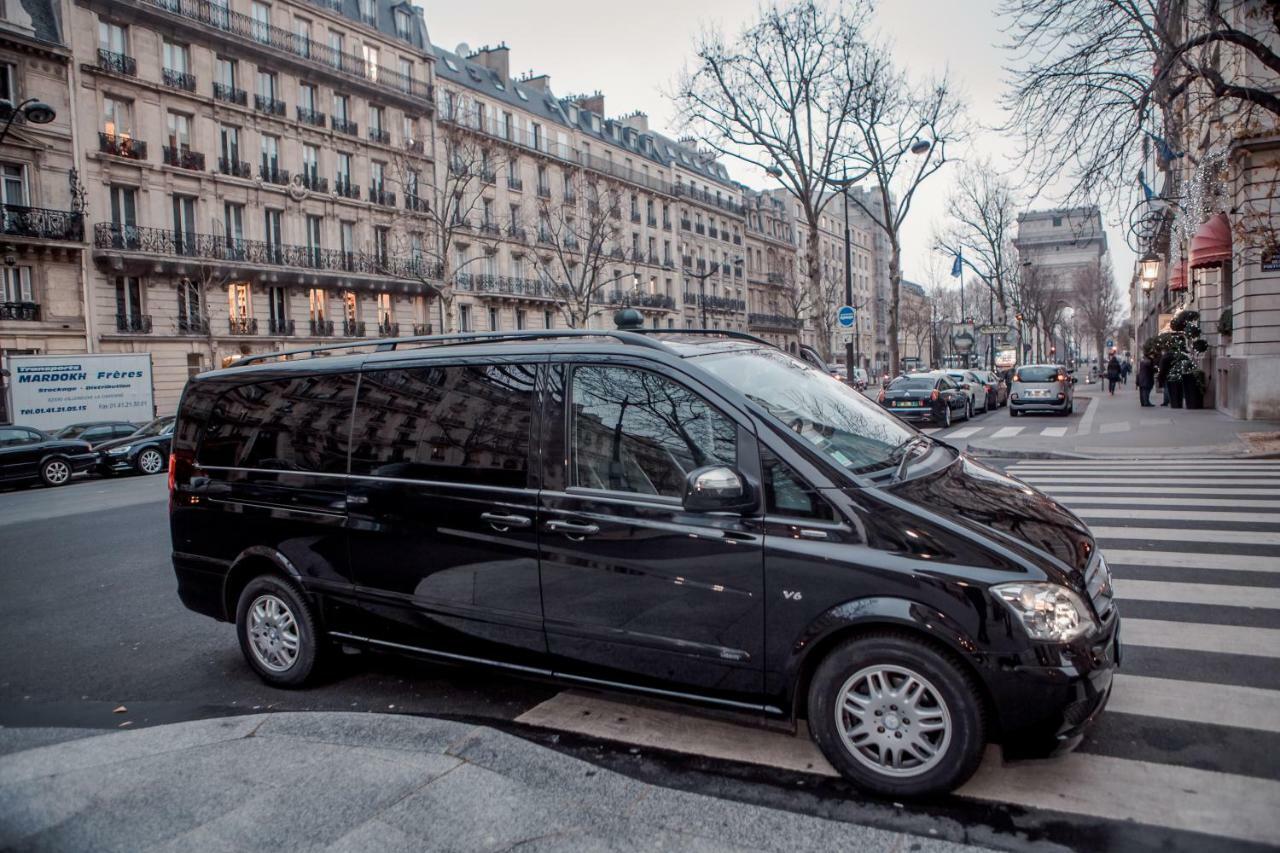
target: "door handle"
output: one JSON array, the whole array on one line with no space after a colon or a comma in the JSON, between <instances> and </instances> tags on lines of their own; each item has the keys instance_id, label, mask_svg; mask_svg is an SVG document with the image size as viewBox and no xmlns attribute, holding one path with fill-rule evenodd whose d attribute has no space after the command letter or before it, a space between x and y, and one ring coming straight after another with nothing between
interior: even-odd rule
<instances>
[{"instance_id":1,"label":"door handle","mask_svg":"<svg viewBox=\"0 0 1280 853\"><path fill-rule=\"evenodd\" d=\"M532 522L530 518L519 515L511 515L489 512L485 512L480 514L481 519L500 529L515 528L526 528L531 526Z\"/></svg>"},{"instance_id":2,"label":"door handle","mask_svg":"<svg viewBox=\"0 0 1280 853\"><path fill-rule=\"evenodd\" d=\"M544 530L553 533L561 533L572 538L582 538L600 533L598 525L592 524L582 524L558 520L550 520L544 526Z\"/></svg>"}]
</instances>

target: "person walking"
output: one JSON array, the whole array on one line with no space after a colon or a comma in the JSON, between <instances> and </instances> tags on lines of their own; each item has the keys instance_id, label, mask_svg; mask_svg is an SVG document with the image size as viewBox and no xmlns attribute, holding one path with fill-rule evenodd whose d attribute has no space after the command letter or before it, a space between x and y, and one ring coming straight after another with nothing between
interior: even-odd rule
<instances>
[{"instance_id":1,"label":"person walking","mask_svg":"<svg viewBox=\"0 0 1280 853\"><path fill-rule=\"evenodd\" d=\"M1109 388L1109 395L1114 396L1116 385L1121 376L1121 368L1118 360L1114 352L1110 357L1108 361L1106 370Z\"/></svg>"},{"instance_id":2,"label":"person walking","mask_svg":"<svg viewBox=\"0 0 1280 853\"><path fill-rule=\"evenodd\" d=\"M1140 394L1140 407L1152 407L1153 405L1150 401L1150 395L1155 379L1155 366L1150 357L1144 353L1139 363L1136 374L1136 384Z\"/></svg>"},{"instance_id":3,"label":"person walking","mask_svg":"<svg viewBox=\"0 0 1280 853\"><path fill-rule=\"evenodd\" d=\"M1169 375L1174 359L1173 351L1167 350L1162 355L1159 363L1157 380L1163 392L1163 400L1161 406L1166 407L1170 406Z\"/></svg>"},{"instance_id":4,"label":"person walking","mask_svg":"<svg viewBox=\"0 0 1280 853\"><path fill-rule=\"evenodd\" d=\"M1127 380L1128 376L1132 370L1132 366L1129 359L1125 358L1120 366L1121 370L1121 383L1127 387Z\"/></svg>"}]
</instances>

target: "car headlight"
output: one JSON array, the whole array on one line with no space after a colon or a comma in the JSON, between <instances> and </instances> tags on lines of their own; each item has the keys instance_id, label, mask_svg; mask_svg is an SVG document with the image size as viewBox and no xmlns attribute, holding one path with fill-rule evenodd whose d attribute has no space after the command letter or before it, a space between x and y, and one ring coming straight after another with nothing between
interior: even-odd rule
<instances>
[{"instance_id":1,"label":"car headlight","mask_svg":"<svg viewBox=\"0 0 1280 853\"><path fill-rule=\"evenodd\" d=\"M108 455L118 456L128 454L133 448L129 445L113 448L107 451Z\"/></svg>"},{"instance_id":2,"label":"car headlight","mask_svg":"<svg viewBox=\"0 0 1280 853\"><path fill-rule=\"evenodd\" d=\"M997 585L991 588L996 597L1014 613L1033 640L1052 642L1068 642L1093 631L1096 624L1087 606L1075 592L1061 585L1049 583L1016 582Z\"/></svg>"}]
</instances>

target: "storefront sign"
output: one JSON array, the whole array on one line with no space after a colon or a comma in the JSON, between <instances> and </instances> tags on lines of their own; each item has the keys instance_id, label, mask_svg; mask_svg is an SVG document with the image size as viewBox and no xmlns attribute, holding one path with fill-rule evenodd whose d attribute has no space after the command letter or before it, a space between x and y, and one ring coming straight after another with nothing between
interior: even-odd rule
<instances>
[{"instance_id":1,"label":"storefront sign","mask_svg":"<svg viewBox=\"0 0 1280 853\"><path fill-rule=\"evenodd\" d=\"M123 355L9 356L6 366L9 374L4 381L12 403L9 410L14 424L52 430L77 422L108 420L147 422L155 417L151 359L149 354L121 354Z\"/></svg>"}]
</instances>

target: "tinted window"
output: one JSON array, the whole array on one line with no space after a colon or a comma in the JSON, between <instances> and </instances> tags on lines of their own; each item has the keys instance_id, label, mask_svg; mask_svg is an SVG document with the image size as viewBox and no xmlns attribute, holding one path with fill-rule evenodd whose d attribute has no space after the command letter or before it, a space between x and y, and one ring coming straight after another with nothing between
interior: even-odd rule
<instances>
[{"instance_id":1,"label":"tinted window","mask_svg":"<svg viewBox=\"0 0 1280 853\"><path fill-rule=\"evenodd\" d=\"M99 441L111 437L113 432L111 427L94 427L84 431L78 438L85 441L92 442Z\"/></svg>"},{"instance_id":2,"label":"tinted window","mask_svg":"<svg viewBox=\"0 0 1280 853\"><path fill-rule=\"evenodd\" d=\"M1026 382L1052 382L1057 381L1058 371L1056 367L1048 366L1027 366L1018 369L1015 377L1015 381Z\"/></svg>"},{"instance_id":3,"label":"tinted window","mask_svg":"<svg viewBox=\"0 0 1280 853\"><path fill-rule=\"evenodd\" d=\"M687 472L706 465L736 465L736 425L688 388L649 371L622 367L578 367L572 374L572 484L582 487L676 497L682 496Z\"/></svg>"},{"instance_id":4,"label":"tinted window","mask_svg":"<svg viewBox=\"0 0 1280 853\"><path fill-rule=\"evenodd\" d=\"M513 487L525 487L536 368L522 365L464 365L370 371L364 374L353 430L352 473L401 478Z\"/></svg>"},{"instance_id":5,"label":"tinted window","mask_svg":"<svg viewBox=\"0 0 1280 853\"><path fill-rule=\"evenodd\" d=\"M350 415L355 383L354 375L328 375L292 378L242 386L223 393L215 405L199 451L199 462L204 465L331 473L345 473Z\"/></svg>"},{"instance_id":6,"label":"tinted window","mask_svg":"<svg viewBox=\"0 0 1280 853\"><path fill-rule=\"evenodd\" d=\"M765 486L766 508L769 513L797 517L833 520L834 515L830 505L789 466L778 458L771 450L761 447L761 460Z\"/></svg>"},{"instance_id":7,"label":"tinted window","mask_svg":"<svg viewBox=\"0 0 1280 853\"><path fill-rule=\"evenodd\" d=\"M935 387L936 380L930 377L899 377L890 383L889 390L927 390Z\"/></svg>"},{"instance_id":8,"label":"tinted window","mask_svg":"<svg viewBox=\"0 0 1280 853\"><path fill-rule=\"evenodd\" d=\"M78 438L89 428L88 425L73 425L63 428L55 433L54 438L65 439L74 439Z\"/></svg>"},{"instance_id":9,"label":"tinted window","mask_svg":"<svg viewBox=\"0 0 1280 853\"><path fill-rule=\"evenodd\" d=\"M16 446L33 442L34 438L27 430L16 428L9 428L5 429L0 429L0 446Z\"/></svg>"}]
</instances>

